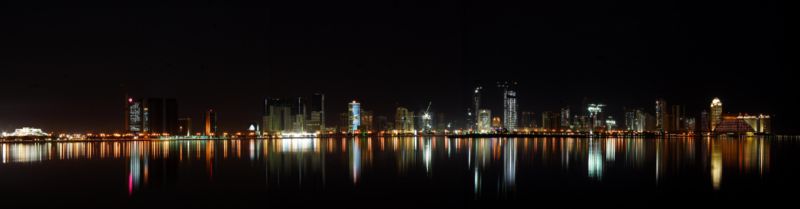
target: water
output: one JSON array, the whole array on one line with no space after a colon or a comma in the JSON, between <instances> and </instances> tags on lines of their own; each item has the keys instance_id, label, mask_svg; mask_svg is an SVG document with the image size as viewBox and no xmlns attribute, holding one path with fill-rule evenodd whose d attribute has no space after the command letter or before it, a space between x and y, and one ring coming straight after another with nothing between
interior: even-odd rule
<instances>
[{"instance_id":1,"label":"water","mask_svg":"<svg viewBox=\"0 0 800 209\"><path fill-rule=\"evenodd\" d=\"M151 208L155 207L232 208L302 208L322 206L354 208L437 208L535 206L571 208L579 206L604 207L702 206L759 206L792 203L793 199L783 197L796 195L800 141L751 137L744 138L600 139L574 138L379 138L313 139L129 141L83 142L0 143L0 206L11 208Z\"/></svg>"}]
</instances>

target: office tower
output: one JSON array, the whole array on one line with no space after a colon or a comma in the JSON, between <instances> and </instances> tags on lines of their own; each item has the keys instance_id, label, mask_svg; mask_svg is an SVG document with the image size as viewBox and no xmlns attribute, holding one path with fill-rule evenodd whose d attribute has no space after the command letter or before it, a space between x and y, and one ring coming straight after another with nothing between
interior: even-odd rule
<instances>
[{"instance_id":1,"label":"office tower","mask_svg":"<svg viewBox=\"0 0 800 209\"><path fill-rule=\"evenodd\" d=\"M603 113L602 108L606 105L602 104L590 104L587 108L587 113L588 111L590 121L589 122L589 129L594 130L594 129L603 127L604 122L602 119Z\"/></svg>"},{"instance_id":2,"label":"office tower","mask_svg":"<svg viewBox=\"0 0 800 209\"><path fill-rule=\"evenodd\" d=\"M361 124L361 110L360 103L359 103L354 100L352 102L348 104L348 113L349 119L348 130L352 133L356 132Z\"/></svg>"},{"instance_id":3,"label":"office tower","mask_svg":"<svg viewBox=\"0 0 800 209\"><path fill-rule=\"evenodd\" d=\"M310 117L307 123L307 130L312 132L316 131L320 131L325 129L325 110L324 106L325 102L325 98L324 94L319 93L315 93L311 98L311 102Z\"/></svg>"},{"instance_id":4,"label":"office tower","mask_svg":"<svg viewBox=\"0 0 800 209\"><path fill-rule=\"evenodd\" d=\"M483 87L479 86L475 88L473 98L473 103L474 107L473 112L474 110L473 117L474 117L473 122L475 124L470 124L470 128L475 129L479 129L477 124L480 119L479 117L479 113L481 106L480 107L481 95L482 88Z\"/></svg>"},{"instance_id":5,"label":"office tower","mask_svg":"<svg viewBox=\"0 0 800 209\"><path fill-rule=\"evenodd\" d=\"M296 117L298 112L301 112L299 108L295 107L293 104L301 102L300 100L296 101L291 101L278 98L266 98L264 101L264 115L262 121L263 130L273 133L294 131L293 128L298 119Z\"/></svg>"},{"instance_id":6,"label":"office tower","mask_svg":"<svg viewBox=\"0 0 800 209\"><path fill-rule=\"evenodd\" d=\"M559 130L561 126L560 118L561 120L561 118L559 113L546 111L547 112L542 112L542 128L548 131L557 130Z\"/></svg>"},{"instance_id":7,"label":"office tower","mask_svg":"<svg viewBox=\"0 0 800 209\"><path fill-rule=\"evenodd\" d=\"M561 109L560 128L563 129L570 129L571 127L570 118L571 120L570 113L570 109L569 107L565 107Z\"/></svg>"},{"instance_id":8,"label":"office tower","mask_svg":"<svg viewBox=\"0 0 800 209\"><path fill-rule=\"evenodd\" d=\"M717 125L722 121L722 113L723 113L721 101L717 98L714 98L710 106L711 114L710 122L711 128L711 132L715 130Z\"/></svg>"},{"instance_id":9,"label":"office tower","mask_svg":"<svg viewBox=\"0 0 800 209\"><path fill-rule=\"evenodd\" d=\"M634 111L626 111L625 114L625 123L626 131L636 131L637 127L635 124L636 122L636 112Z\"/></svg>"},{"instance_id":10,"label":"office tower","mask_svg":"<svg viewBox=\"0 0 800 209\"><path fill-rule=\"evenodd\" d=\"M479 111L478 118L478 131L482 133L490 132L491 130L491 124L492 120L491 111L487 109L482 109Z\"/></svg>"},{"instance_id":11,"label":"office tower","mask_svg":"<svg viewBox=\"0 0 800 209\"><path fill-rule=\"evenodd\" d=\"M667 111L667 104L665 100L663 99L658 99L656 100L655 111L656 127L657 131L662 131L660 132L668 131L668 125L669 123Z\"/></svg>"},{"instance_id":12,"label":"office tower","mask_svg":"<svg viewBox=\"0 0 800 209\"><path fill-rule=\"evenodd\" d=\"M608 117L605 121L605 125L607 130L616 130L616 120L614 120L612 116L608 116Z\"/></svg>"},{"instance_id":13,"label":"office tower","mask_svg":"<svg viewBox=\"0 0 800 209\"><path fill-rule=\"evenodd\" d=\"M672 111L669 115L670 123L668 131L673 132L685 132L687 128L686 128L684 123L685 117L685 109L680 105L672 105Z\"/></svg>"},{"instance_id":14,"label":"office tower","mask_svg":"<svg viewBox=\"0 0 800 209\"><path fill-rule=\"evenodd\" d=\"M498 83L498 87L502 90L503 100L503 127L510 131L515 131L517 128L517 107L517 97L515 89L517 82L502 82Z\"/></svg>"},{"instance_id":15,"label":"office tower","mask_svg":"<svg viewBox=\"0 0 800 209\"><path fill-rule=\"evenodd\" d=\"M143 132L143 110L142 103L141 99L127 98L126 109L127 114L126 121L127 126L126 131L132 133L136 133Z\"/></svg>"},{"instance_id":16,"label":"office tower","mask_svg":"<svg viewBox=\"0 0 800 209\"><path fill-rule=\"evenodd\" d=\"M209 136L213 136L217 134L218 132L218 128L217 117L218 119L217 113L212 109L210 109L206 111L205 116L205 135Z\"/></svg>"},{"instance_id":17,"label":"office tower","mask_svg":"<svg viewBox=\"0 0 800 209\"><path fill-rule=\"evenodd\" d=\"M372 111L364 110L362 109L360 112L361 117L360 118L360 130L365 131L363 132L375 130L374 129L374 116Z\"/></svg>"},{"instance_id":18,"label":"office tower","mask_svg":"<svg viewBox=\"0 0 800 209\"><path fill-rule=\"evenodd\" d=\"M711 130L710 127L709 115L707 111L705 110L704 110L701 112L700 131L706 133L710 131Z\"/></svg>"},{"instance_id":19,"label":"office tower","mask_svg":"<svg viewBox=\"0 0 800 209\"><path fill-rule=\"evenodd\" d=\"M178 127L178 134L188 136L192 135L191 134L191 118L181 118L177 120L180 125Z\"/></svg>"},{"instance_id":20,"label":"office tower","mask_svg":"<svg viewBox=\"0 0 800 209\"><path fill-rule=\"evenodd\" d=\"M536 128L536 122L535 113L533 112L523 111L525 112L521 112L520 119L520 127L518 128L524 128L529 129Z\"/></svg>"},{"instance_id":21,"label":"office tower","mask_svg":"<svg viewBox=\"0 0 800 209\"><path fill-rule=\"evenodd\" d=\"M307 114L306 113L306 107L305 100L301 97L297 97L293 102L291 106L292 110L292 119L290 131L297 133L301 133L305 132Z\"/></svg>"},{"instance_id":22,"label":"office tower","mask_svg":"<svg viewBox=\"0 0 800 209\"><path fill-rule=\"evenodd\" d=\"M574 125L574 129L581 132L589 132L590 129L589 126L590 121L588 117L586 116L581 115L577 115L575 116L574 117L573 123Z\"/></svg>"},{"instance_id":23,"label":"office tower","mask_svg":"<svg viewBox=\"0 0 800 209\"><path fill-rule=\"evenodd\" d=\"M395 129L401 132L413 132L414 128L414 112L410 112L407 108L402 107L398 107L396 108L395 119Z\"/></svg>"},{"instance_id":24,"label":"office tower","mask_svg":"<svg viewBox=\"0 0 800 209\"><path fill-rule=\"evenodd\" d=\"M696 129L696 119L693 117L686 117L688 118L684 118L683 123L684 131L687 132L694 132Z\"/></svg>"},{"instance_id":25,"label":"office tower","mask_svg":"<svg viewBox=\"0 0 800 209\"><path fill-rule=\"evenodd\" d=\"M127 131L133 133L145 132L150 133L159 133L178 134L178 128L177 103L175 99L154 98L140 99L129 98L126 107L128 115L126 124L128 125Z\"/></svg>"}]
</instances>

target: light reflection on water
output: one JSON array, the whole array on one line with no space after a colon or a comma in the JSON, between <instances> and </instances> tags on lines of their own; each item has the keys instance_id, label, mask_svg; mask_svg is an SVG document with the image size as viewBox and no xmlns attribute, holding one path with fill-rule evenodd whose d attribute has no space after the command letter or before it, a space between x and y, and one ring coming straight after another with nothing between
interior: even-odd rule
<instances>
[{"instance_id":1,"label":"light reflection on water","mask_svg":"<svg viewBox=\"0 0 800 209\"><path fill-rule=\"evenodd\" d=\"M724 173L733 172L744 175L761 176L769 172L771 140L755 137L736 139L688 138L666 139L544 138L366 138L310 139L232 140L208 141L193 140L179 141L145 141L6 143L0 144L1 168L11 165L21 165L65 161L119 160L127 164L127 186L129 195L146 189L153 172L170 172L165 170L178 170L180 166L200 163L204 168L204 175L213 180L216 172L226 172L224 164L237 161L249 162L255 166L252 170L262 172L267 187L286 185L314 185L323 187L330 182L329 175L348 175L352 185L363 184L362 179L388 173L379 171L389 169L395 174L392 178L421 174L430 178L437 178L437 172L458 172L451 169L461 169L468 177L466 182L476 197L487 191L499 194L516 192L520 180L531 181L531 175L547 171L578 173L591 182L602 182L634 173L646 173L656 186L667 178L687 172L701 171L712 190L722 190L726 187ZM168 161L155 167L151 164L155 161ZM337 164L346 165L346 171L336 168Z\"/></svg>"}]
</instances>

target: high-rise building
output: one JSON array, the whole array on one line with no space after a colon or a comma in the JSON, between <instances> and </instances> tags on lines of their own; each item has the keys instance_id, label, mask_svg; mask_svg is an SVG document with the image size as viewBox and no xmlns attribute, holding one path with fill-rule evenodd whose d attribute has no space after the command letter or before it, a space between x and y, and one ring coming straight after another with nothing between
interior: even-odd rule
<instances>
[{"instance_id":1,"label":"high-rise building","mask_svg":"<svg viewBox=\"0 0 800 209\"><path fill-rule=\"evenodd\" d=\"M571 129L570 116L570 109L569 107L565 107L561 109L560 120L560 128L565 130L567 129Z\"/></svg>"},{"instance_id":2,"label":"high-rise building","mask_svg":"<svg viewBox=\"0 0 800 209\"><path fill-rule=\"evenodd\" d=\"M542 112L542 128L549 131L552 130L559 130L561 125L560 119L561 119L560 115L559 113L546 111L547 112Z\"/></svg>"},{"instance_id":3,"label":"high-rise building","mask_svg":"<svg viewBox=\"0 0 800 209\"><path fill-rule=\"evenodd\" d=\"M446 122L444 113L440 112L438 113L437 113L435 118L434 120L436 124L436 129L441 131L442 130L449 129L449 125L447 121Z\"/></svg>"},{"instance_id":4,"label":"high-rise building","mask_svg":"<svg viewBox=\"0 0 800 209\"><path fill-rule=\"evenodd\" d=\"M667 104L665 100L663 99L657 99L656 101L655 108L656 130L662 132L669 131L669 123L667 111Z\"/></svg>"},{"instance_id":5,"label":"high-rise building","mask_svg":"<svg viewBox=\"0 0 800 209\"><path fill-rule=\"evenodd\" d=\"M482 109L479 111L478 118L478 132L485 133L490 132L492 129L491 125L492 121L492 118L491 111L487 109Z\"/></svg>"},{"instance_id":6,"label":"high-rise building","mask_svg":"<svg viewBox=\"0 0 800 209\"><path fill-rule=\"evenodd\" d=\"M701 132L706 133L711 131L710 126L710 120L708 112L705 110L704 109L701 113L700 130Z\"/></svg>"},{"instance_id":7,"label":"high-rise building","mask_svg":"<svg viewBox=\"0 0 800 209\"><path fill-rule=\"evenodd\" d=\"M475 88L473 98L473 103L474 107L473 112L474 110L473 116L474 118L473 123L475 124L470 124L470 128L475 129L479 129L477 124L480 119L479 117L479 113L481 106L480 107L481 95L482 88L483 87L479 86Z\"/></svg>"},{"instance_id":8,"label":"high-rise building","mask_svg":"<svg viewBox=\"0 0 800 209\"><path fill-rule=\"evenodd\" d=\"M305 127L306 129L306 120L307 116L306 107L306 103L302 96L297 98L293 100L292 109L291 115L292 114L291 132L300 133L306 132Z\"/></svg>"},{"instance_id":9,"label":"high-rise building","mask_svg":"<svg viewBox=\"0 0 800 209\"><path fill-rule=\"evenodd\" d=\"M348 104L349 120L348 129L351 133L355 133L359 128L361 124L361 109L360 105L361 104L354 100L352 102Z\"/></svg>"},{"instance_id":10,"label":"high-rise building","mask_svg":"<svg viewBox=\"0 0 800 209\"><path fill-rule=\"evenodd\" d=\"M362 109L360 112L361 117L360 118L360 124L359 129L363 132L365 132L375 130L374 123L374 116L372 111Z\"/></svg>"},{"instance_id":11,"label":"high-rise building","mask_svg":"<svg viewBox=\"0 0 800 209\"><path fill-rule=\"evenodd\" d=\"M517 98L515 88L517 84L516 82L502 82L497 85L502 90L503 98L503 127L510 131L515 131L517 128L518 119L517 121L517 107L518 109Z\"/></svg>"},{"instance_id":12,"label":"high-rise building","mask_svg":"<svg viewBox=\"0 0 800 209\"><path fill-rule=\"evenodd\" d=\"M127 115L126 118L127 132L134 133L144 132L143 125L144 127L143 120L143 107L142 100L140 99L128 98L126 105L126 111Z\"/></svg>"},{"instance_id":13,"label":"high-rise building","mask_svg":"<svg viewBox=\"0 0 800 209\"><path fill-rule=\"evenodd\" d=\"M520 117L520 127L518 128L525 129L523 128L531 129L536 128L536 121L535 114L534 112L522 111Z\"/></svg>"},{"instance_id":14,"label":"high-rise building","mask_svg":"<svg viewBox=\"0 0 800 209\"><path fill-rule=\"evenodd\" d=\"M192 125L191 118L187 118L179 118L178 121L179 124L178 131L180 135L190 136L192 131L191 126Z\"/></svg>"},{"instance_id":15,"label":"high-rise building","mask_svg":"<svg viewBox=\"0 0 800 209\"><path fill-rule=\"evenodd\" d=\"M672 105L672 111L669 115L670 123L668 131L673 132L686 132L687 128L684 123L686 117L685 116L685 110L683 106L679 105Z\"/></svg>"},{"instance_id":16,"label":"high-rise building","mask_svg":"<svg viewBox=\"0 0 800 209\"><path fill-rule=\"evenodd\" d=\"M262 119L262 126L264 131L273 133L284 132L289 132L293 131L293 126L297 120L296 115L293 118L293 112L299 112L297 108L292 108L294 103L288 100L277 98L266 98L264 101L264 115Z\"/></svg>"},{"instance_id":17,"label":"high-rise building","mask_svg":"<svg viewBox=\"0 0 800 209\"><path fill-rule=\"evenodd\" d=\"M311 98L311 103L310 118L307 123L309 131L320 131L325 129L325 95L321 93L314 93Z\"/></svg>"},{"instance_id":18,"label":"high-rise building","mask_svg":"<svg viewBox=\"0 0 800 209\"><path fill-rule=\"evenodd\" d=\"M616 120L614 120L612 116L608 116L606 120L605 121L605 125L608 131L609 130L616 130Z\"/></svg>"},{"instance_id":19,"label":"high-rise building","mask_svg":"<svg viewBox=\"0 0 800 209\"><path fill-rule=\"evenodd\" d=\"M127 116L126 117L127 131L133 133L145 132L150 133L159 133L178 134L178 128L177 103L175 99L154 98L140 99L128 98L126 109Z\"/></svg>"},{"instance_id":20,"label":"high-rise building","mask_svg":"<svg viewBox=\"0 0 800 209\"><path fill-rule=\"evenodd\" d=\"M467 111L465 120L466 124L464 127L467 129L477 130L477 120L478 120L477 116L477 112L472 110L471 108L467 108L466 112Z\"/></svg>"},{"instance_id":21,"label":"high-rise building","mask_svg":"<svg viewBox=\"0 0 800 209\"><path fill-rule=\"evenodd\" d=\"M710 123L712 132L713 131L715 130L717 125L722 121L722 113L723 115L722 105L721 101L717 98L714 98L710 106L711 114Z\"/></svg>"},{"instance_id":22,"label":"high-rise building","mask_svg":"<svg viewBox=\"0 0 800 209\"><path fill-rule=\"evenodd\" d=\"M408 109L404 107L398 107L396 108L395 119L395 129L401 132L413 132L414 128L414 112L408 111Z\"/></svg>"},{"instance_id":23,"label":"high-rise building","mask_svg":"<svg viewBox=\"0 0 800 209\"><path fill-rule=\"evenodd\" d=\"M589 123L590 127L588 127L592 130L604 127L603 114L602 108L606 105L602 104L589 104L587 108L587 113L588 111L590 121Z\"/></svg>"},{"instance_id":24,"label":"high-rise building","mask_svg":"<svg viewBox=\"0 0 800 209\"><path fill-rule=\"evenodd\" d=\"M210 109L206 111L204 120L205 122L205 135L209 136L213 136L217 134L218 134L218 125L217 121L218 117L216 112L212 109Z\"/></svg>"}]
</instances>

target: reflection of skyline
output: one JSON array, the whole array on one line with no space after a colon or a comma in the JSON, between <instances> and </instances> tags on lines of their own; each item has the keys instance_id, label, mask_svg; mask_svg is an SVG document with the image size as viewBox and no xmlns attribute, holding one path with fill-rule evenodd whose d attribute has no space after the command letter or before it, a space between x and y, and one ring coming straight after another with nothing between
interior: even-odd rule
<instances>
[{"instance_id":1,"label":"reflection of skyline","mask_svg":"<svg viewBox=\"0 0 800 209\"><path fill-rule=\"evenodd\" d=\"M610 172L616 168L624 168L650 174L656 183L668 180L691 167L704 170L712 187L718 189L725 187L723 174L763 175L769 171L770 159L770 141L757 137L722 139L639 139L517 138L380 138L302 139L192 141L80 142L0 143L1 164L38 163L53 161L86 160L120 160L127 164L128 189L133 193L154 183L171 181L179 170L179 165L201 165L208 179L213 179L221 171L218 167L232 161L251 161L253 165L263 165L267 186L286 185L319 185L323 188L330 175L348 175L353 185L358 184L375 169L393 169L398 177L423 174L429 178L445 178L436 175L440 165L459 164L464 166L445 166L449 168L462 168L470 174L470 183L477 194L484 190L512 191L520 180L527 178L526 172L536 172L540 169L578 171L586 178L602 181L617 174ZM334 169L337 164L347 165L347 171Z\"/></svg>"}]
</instances>

